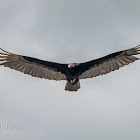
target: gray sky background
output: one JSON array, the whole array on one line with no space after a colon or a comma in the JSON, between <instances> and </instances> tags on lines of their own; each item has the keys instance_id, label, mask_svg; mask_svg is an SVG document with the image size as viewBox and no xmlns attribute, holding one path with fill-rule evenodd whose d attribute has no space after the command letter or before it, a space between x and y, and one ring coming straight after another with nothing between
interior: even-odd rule
<instances>
[{"instance_id":1,"label":"gray sky background","mask_svg":"<svg viewBox=\"0 0 140 140\"><path fill-rule=\"evenodd\" d=\"M8 68L0 67L0 122L7 122L11 124L19 122L23 127L23 131L10 131L4 130L0 131L0 139L5 140L26 140L30 139L37 140L94 140L140 140L140 92L139 88L140 68L140 62L138 61L119 70L103 76L87 80L81 80L81 89L77 92L73 93L64 91L65 81L59 82L36 78L17 72ZM58 0L0 0L0 44L1 48L14 53L30 56L46 60L64 63L75 62L83 62L104 56L111 53L133 47L140 44L140 0L129 0Z\"/></svg>"}]
</instances>

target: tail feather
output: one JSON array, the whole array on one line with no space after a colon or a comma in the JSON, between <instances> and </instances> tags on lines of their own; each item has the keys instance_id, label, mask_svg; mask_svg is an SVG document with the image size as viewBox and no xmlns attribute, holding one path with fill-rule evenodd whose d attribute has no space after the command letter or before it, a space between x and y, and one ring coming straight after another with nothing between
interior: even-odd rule
<instances>
[{"instance_id":1,"label":"tail feather","mask_svg":"<svg viewBox=\"0 0 140 140\"><path fill-rule=\"evenodd\" d=\"M77 91L80 87L80 82L78 81L77 83L73 84L68 81L67 82L65 88L66 91Z\"/></svg>"}]
</instances>

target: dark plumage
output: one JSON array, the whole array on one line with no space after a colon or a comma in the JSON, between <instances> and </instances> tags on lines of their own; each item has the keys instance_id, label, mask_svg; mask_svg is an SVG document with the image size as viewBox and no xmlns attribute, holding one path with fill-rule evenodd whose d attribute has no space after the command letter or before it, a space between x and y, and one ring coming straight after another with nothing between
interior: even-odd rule
<instances>
[{"instance_id":1,"label":"dark plumage","mask_svg":"<svg viewBox=\"0 0 140 140\"><path fill-rule=\"evenodd\" d=\"M45 61L38 59L26 56L19 55L7 52L2 49L3 53L0 53L0 65L4 65L5 67L9 67L12 69L23 72L24 74L28 74L34 77L45 78L45 79L54 80L67 80L66 87L65 85L65 90L72 91L76 91L80 88L80 84L79 79L83 79L90 78L109 73L133 62L138 59L140 59L132 55L135 55L140 54L140 46L138 46L133 48L113 53L104 57L87 62L83 63L82 63L62 64L53 62Z\"/></svg>"}]
</instances>

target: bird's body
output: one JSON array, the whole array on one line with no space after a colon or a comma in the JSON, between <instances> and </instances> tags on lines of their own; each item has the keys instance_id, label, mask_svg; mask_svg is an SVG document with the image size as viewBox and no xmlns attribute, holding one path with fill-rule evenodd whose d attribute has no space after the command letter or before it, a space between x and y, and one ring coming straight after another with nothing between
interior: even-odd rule
<instances>
[{"instance_id":1,"label":"bird's body","mask_svg":"<svg viewBox=\"0 0 140 140\"><path fill-rule=\"evenodd\" d=\"M118 69L133 62L139 59L133 55L135 55L140 54L140 46L138 46L133 48L125 50L110 54L104 57L87 62L83 63L77 63L63 64L52 62L46 61L31 57L20 55L15 54L7 52L2 49L1 50L5 53L0 53L0 61L0 65L4 65L5 67L9 67L12 69L23 72L24 74L28 74L34 77L45 78L45 79L54 80L67 80L66 87L65 85L65 90L72 91L76 91L80 88L80 84L79 80L82 79L90 78L109 73Z\"/></svg>"}]
</instances>

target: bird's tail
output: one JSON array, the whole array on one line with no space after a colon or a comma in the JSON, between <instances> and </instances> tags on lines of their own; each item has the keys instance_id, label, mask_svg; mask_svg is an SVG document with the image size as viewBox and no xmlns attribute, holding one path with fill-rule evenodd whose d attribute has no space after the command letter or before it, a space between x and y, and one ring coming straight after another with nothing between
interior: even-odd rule
<instances>
[{"instance_id":1,"label":"bird's tail","mask_svg":"<svg viewBox=\"0 0 140 140\"><path fill-rule=\"evenodd\" d=\"M80 84L79 80L74 84L73 84L68 81L67 82L65 88L66 91L76 91L80 88Z\"/></svg>"}]
</instances>

